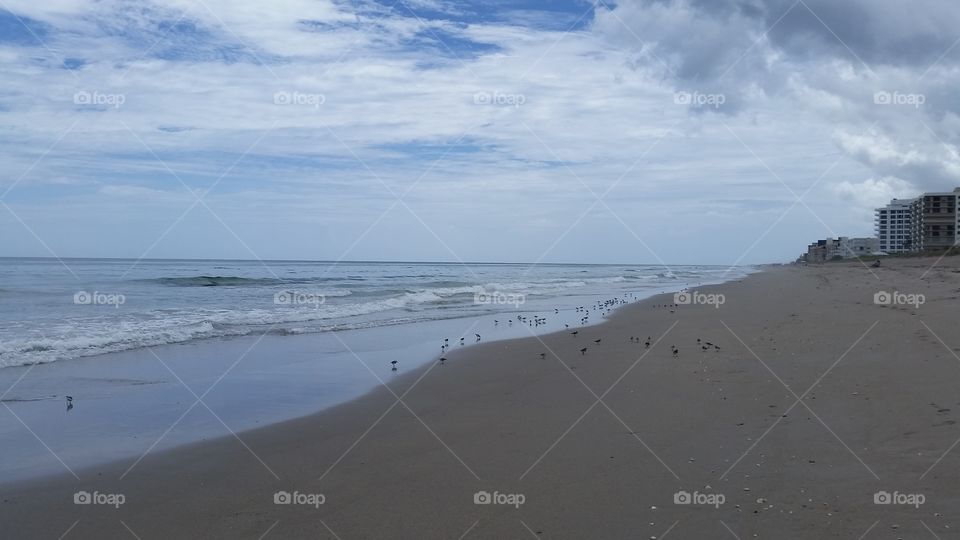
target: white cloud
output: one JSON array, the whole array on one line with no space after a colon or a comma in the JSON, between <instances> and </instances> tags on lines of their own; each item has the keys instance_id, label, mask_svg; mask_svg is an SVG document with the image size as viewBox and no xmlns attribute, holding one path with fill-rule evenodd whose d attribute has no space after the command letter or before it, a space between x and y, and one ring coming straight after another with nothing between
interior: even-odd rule
<instances>
[{"instance_id":1,"label":"white cloud","mask_svg":"<svg viewBox=\"0 0 960 540\"><path fill-rule=\"evenodd\" d=\"M876 88L909 89L920 68L876 66L877 80L848 57L802 58L772 41L749 13L715 17L695 3L623 2L611 11L600 8L593 24L570 33L509 24L420 21L399 10L358 16L344 3L297 0L264 3L206 0L208 7L183 0L163 4L79 1L33 4L17 1L10 9L53 27L45 39L54 50L89 61L82 68L68 72L43 47L0 47L0 69L9 74L0 87L0 104L8 127L0 132L3 179L31 172L13 192L27 198L33 184L60 178L103 181L98 193L110 198L157 199L169 205L142 218L172 222L182 211L178 197L191 201L179 179L201 191L218 181L209 198L229 223L273 221L277 238L300 236L295 228L333 215L349 246L395 199L418 181L405 199L442 236L456 223L463 260L491 254L495 243L513 259L535 258L595 202L593 193L606 194L606 203L665 260L690 262L695 255L730 264L801 194L840 157L847 155L806 200L819 217L846 235L849 202L865 208L891 193L960 180L958 161L918 120L949 142L960 127L955 115L921 116L915 108L877 107L871 100ZM792 259L795 238L822 235L820 220L804 213L805 222L786 219L746 261ZM428 27L445 35L497 45L501 49L453 59L445 47L416 47L409 40ZM410 228L411 251L449 258L417 221L390 215L383 224ZM599 203L579 227L595 236L631 234ZM678 91L724 94L724 109L692 109L674 101ZM122 107L77 107L72 98L78 90L124 95ZM731 240L691 254L676 246L716 234ZM375 232L357 249L370 256L389 243ZM49 209L76 203L78 195L68 191L42 203ZM934 69L924 83L950 89L954 77ZM184 9L191 35L164 33ZM75 121L77 127L31 170L31 165ZM669 243L662 232L684 214L701 216L672 229ZM623 260L620 248L597 246L608 260ZM297 104L276 104L276 93L304 98ZM948 91L928 102L949 111ZM577 246L563 243L554 256L573 256ZM118 246L118 255L138 255L136 245ZM318 256L339 258L340 242ZM502 98L502 102L476 103L478 95ZM253 249L284 249L280 240ZM638 260L651 260L637 242ZM105 35L97 20L113 21ZM217 58L223 48L238 57ZM446 3L428 7L450 11Z\"/></svg>"}]
</instances>

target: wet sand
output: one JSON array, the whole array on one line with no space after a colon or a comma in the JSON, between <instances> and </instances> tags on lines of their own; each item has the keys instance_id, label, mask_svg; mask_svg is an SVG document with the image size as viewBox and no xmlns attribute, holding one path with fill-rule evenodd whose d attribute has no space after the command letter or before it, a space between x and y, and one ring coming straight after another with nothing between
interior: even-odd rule
<instances>
[{"instance_id":1,"label":"wet sand","mask_svg":"<svg viewBox=\"0 0 960 540\"><path fill-rule=\"evenodd\" d=\"M723 305L683 305L673 309L653 306L674 301L670 294L627 306L600 325L542 336L484 344L451 352L444 366L436 362L387 381L387 385L361 398L314 415L217 440L150 454L132 468L132 459L77 472L80 480L66 475L0 488L0 518L6 535L18 538L121 538L447 538L957 538L960 452L951 450L960 437L955 420L960 409L960 360L956 356L960 261L950 257L925 274L935 259L892 260L873 273L857 263L773 268L739 282L699 289L700 294L724 294ZM873 303L877 291L925 294L920 307ZM124 501L118 506L73 503L81 489L106 502ZM920 505L874 503L877 492L887 492ZM290 492L298 502L323 504L274 504L277 492ZM494 504L476 504L477 492L493 493ZM702 351L696 339L718 345ZM695 504L676 504L689 492Z\"/></svg>"}]
</instances>

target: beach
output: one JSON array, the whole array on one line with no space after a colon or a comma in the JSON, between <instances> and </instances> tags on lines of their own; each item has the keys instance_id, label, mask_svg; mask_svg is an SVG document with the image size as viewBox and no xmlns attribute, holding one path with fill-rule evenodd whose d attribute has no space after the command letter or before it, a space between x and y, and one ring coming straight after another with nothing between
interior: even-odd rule
<instances>
[{"instance_id":1,"label":"beach","mask_svg":"<svg viewBox=\"0 0 960 540\"><path fill-rule=\"evenodd\" d=\"M960 456L952 452L960 435L955 419L960 407L956 301L960 284L960 261L947 257L935 265L933 258L889 259L878 270L853 262L808 266L775 266L731 283L696 288L675 307L672 293L624 305L600 324L450 350L443 365L436 360L392 378L365 396L308 416L181 447L51 477L0 485L0 521L11 538L546 538L957 538L957 495L955 478Z\"/></svg>"}]
</instances>

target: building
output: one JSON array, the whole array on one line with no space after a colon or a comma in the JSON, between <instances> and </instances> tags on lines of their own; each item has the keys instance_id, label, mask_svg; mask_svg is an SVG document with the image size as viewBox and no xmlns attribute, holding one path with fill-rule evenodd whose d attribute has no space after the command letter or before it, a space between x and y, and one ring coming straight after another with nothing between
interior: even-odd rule
<instances>
[{"instance_id":1,"label":"building","mask_svg":"<svg viewBox=\"0 0 960 540\"><path fill-rule=\"evenodd\" d=\"M960 188L956 188L951 192L937 192L925 193L914 199L895 199L887 206L876 210L875 224L880 251L887 253L902 253L951 248L960 244Z\"/></svg>"},{"instance_id":2,"label":"building","mask_svg":"<svg viewBox=\"0 0 960 540\"><path fill-rule=\"evenodd\" d=\"M960 215L957 210L960 196L960 188L956 188L951 192L924 193L919 199L918 211L919 219L915 225L920 244L917 250L933 250L949 248L958 244L957 232Z\"/></svg>"},{"instance_id":3,"label":"building","mask_svg":"<svg viewBox=\"0 0 960 540\"><path fill-rule=\"evenodd\" d=\"M813 263L824 262L839 259L849 259L859 257L868 257L878 252L879 240L873 237L857 238L840 237L835 239L829 238L817 241L808 245L806 254L800 256L798 260Z\"/></svg>"},{"instance_id":4,"label":"building","mask_svg":"<svg viewBox=\"0 0 960 540\"><path fill-rule=\"evenodd\" d=\"M837 253L844 258L868 257L878 252L880 243L878 238L872 237L853 238L841 237L838 240L838 248Z\"/></svg>"},{"instance_id":5,"label":"building","mask_svg":"<svg viewBox=\"0 0 960 540\"><path fill-rule=\"evenodd\" d=\"M823 240L819 240L808 245L805 261L809 263L819 263L831 260L836 253L836 247L834 244L835 241L831 239L827 239Z\"/></svg>"},{"instance_id":6,"label":"building","mask_svg":"<svg viewBox=\"0 0 960 540\"><path fill-rule=\"evenodd\" d=\"M878 240L879 251L886 253L904 253L920 249L919 240L919 211L921 198L913 199L894 199L885 207L877 209L875 213L875 228Z\"/></svg>"}]
</instances>

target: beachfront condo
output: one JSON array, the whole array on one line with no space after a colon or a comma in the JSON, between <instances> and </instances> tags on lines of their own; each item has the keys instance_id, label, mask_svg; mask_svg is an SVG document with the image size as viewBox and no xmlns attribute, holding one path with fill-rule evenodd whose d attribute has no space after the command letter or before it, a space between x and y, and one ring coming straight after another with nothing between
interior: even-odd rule
<instances>
[{"instance_id":1,"label":"beachfront condo","mask_svg":"<svg viewBox=\"0 0 960 540\"><path fill-rule=\"evenodd\" d=\"M960 238L957 233L960 228L960 214L957 210L960 197L960 187L950 192L935 192L925 193L914 199L894 199L886 206L875 210L875 225L880 251L887 253L901 253L943 249L955 246Z\"/></svg>"}]
</instances>

